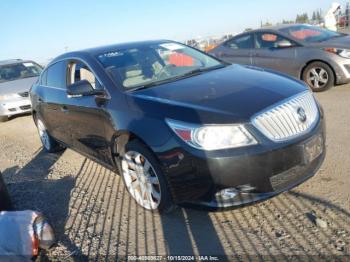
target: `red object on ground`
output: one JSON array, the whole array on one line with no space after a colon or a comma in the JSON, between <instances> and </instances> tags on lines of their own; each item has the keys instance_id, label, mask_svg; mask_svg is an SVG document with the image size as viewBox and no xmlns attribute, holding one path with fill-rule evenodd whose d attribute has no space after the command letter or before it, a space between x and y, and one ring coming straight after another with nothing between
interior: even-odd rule
<instances>
[{"instance_id":1,"label":"red object on ground","mask_svg":"<svg viewBox=\"0 0 350 262\"><path fill-rule=\"evenodd\" d=\"M193 58L187 55L179 53L174 53L169 56L169 63L174 65L177 66L183 67L184 66L194 66L194 63Z\"/></svg>"}]
</instances>

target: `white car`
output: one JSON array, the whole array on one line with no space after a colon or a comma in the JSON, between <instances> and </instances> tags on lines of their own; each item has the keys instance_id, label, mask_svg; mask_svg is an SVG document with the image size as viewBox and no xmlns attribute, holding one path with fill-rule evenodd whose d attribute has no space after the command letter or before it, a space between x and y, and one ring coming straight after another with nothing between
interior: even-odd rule
<instances>
[{"instance_id":1,"label":"white car","mask_svg":"<svg viewBox=\"0 0 350 262\"><path fill-rule=\"evenodd\" d=\"M36 63L32 61L16 59L17 60L12 60L0 61L0 122L7 121L9 116L31 112L31 102L29 96L29 91L33 83L35 83L42 70L42 67Z\"/></svg>"}]
</instances>

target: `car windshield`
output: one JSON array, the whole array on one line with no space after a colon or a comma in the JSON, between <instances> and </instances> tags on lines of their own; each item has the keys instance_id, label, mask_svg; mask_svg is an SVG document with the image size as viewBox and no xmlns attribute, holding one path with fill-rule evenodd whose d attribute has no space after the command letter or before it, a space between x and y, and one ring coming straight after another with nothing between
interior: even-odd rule
<instances>
[{"instance_id":1,"label":"car windshield","mask_svg":"<svg viewBox=\"0 0 350 262\"><path fill-rule=\"evenodd\" d=\"M321 28L313 26L305 25L299 25L297 26L292 26L280 29L283 32L301 41L304 41L309 43L326 41L326 40L337 37L343 36L344 35L336 32Z\"/></svg>"},{"instance_id":2,"label":"car windshield","mask_svg":"<svg viewBox=\"0 0 350 262\"><path fill-rule=\"evenodd\" d=\"M145 45L135 48L116 50L98 55L97 57L110 75L127 90L133 90L161 84L167 82L175 81L179 79L219 68L224 66L224 64L213 58L185 45L173 42L164 42L164 43Z\"/></svg>"},{"instance_id":3,"label":"car windshield","mask_svg":"<svg viewBox=\"0 0 350 262\"><path fill-rule=\"evenodd\" d=\"M39 76L42 70L42 68L38 65L32 62L20 62L22 63L17 63L5 65L0 66L0 83L22 79L24 78L35 77Z\"/></svg>"}]
</instances>

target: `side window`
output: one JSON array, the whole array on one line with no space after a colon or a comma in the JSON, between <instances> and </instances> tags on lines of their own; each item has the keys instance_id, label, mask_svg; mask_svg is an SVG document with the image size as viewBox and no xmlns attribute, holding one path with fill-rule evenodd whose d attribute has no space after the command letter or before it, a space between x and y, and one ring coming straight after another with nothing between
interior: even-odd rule
<instances>
[{"instance_id":1,"label":"side window","mask_svg":"<svg viewBox=\"0 0 350 262\"><path fill-rule=\"evenodd\" d=\"M47 86L59 88L64 89L66 88L66 63L62 61L63 62L58 62L50 66L47 70L47 77L46 84Z\"/></svg>"},{"instance_id":2,"label":"side window","mask_svg":"<svg viewBox=\"0 0 350 262\"><path fill-rule=\"evenodd\" d=\"M291 41L279 35L271 33L257 33L256 36L256 48L275 48L292 46L294 45Z\"/></svg>"},{"instance_id":3,"label":"side window","mask_svg":"<svg viewBox=\"0 0 350 262\"><path fill-rule=\"evenodd\" d=\"M249 49L254 48L253 34L247 34L245 35L236 37L226 42L225 45L226 46L233 49Z\"/></svg>"},{"instance_id":4,"label":"side window","mask_svg":"<svg viewBox=\"0 0 350 262\"><path fill-rule=\"evenodd\" d=\"M67 84L69 85L77 82L83 80L87 80L93 87L94 88L101 86L100 85L94 74L92 72L88 67L88 66L83 63L79 61L73 61L69 63L68 67L68 71Z\"/></svg>"},{"instance_id":5,"label":"side window","mask_svg":"<svg viewBox=\"0 0 350 262\"><path fill-rule=\"evenodd\" d=\"M40 85L46 86L47 84L47 70L44 70L46 71L42 72L40 80Z\"/></svg>"}]
</instances>

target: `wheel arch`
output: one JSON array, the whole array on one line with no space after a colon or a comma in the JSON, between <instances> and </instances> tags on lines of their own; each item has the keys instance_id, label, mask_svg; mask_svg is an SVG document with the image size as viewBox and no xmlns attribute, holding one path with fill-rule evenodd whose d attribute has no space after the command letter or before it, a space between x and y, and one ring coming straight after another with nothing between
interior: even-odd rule
<instances>
[{"instance_id":1,"label":"wheel arch","mask_svg":"<svg viewBox=\"0 0 350 262\"><path fill-rule=\"evenodd\" d=\"M135 139L136 139L146 146L147 148L151 148L150 147L140 136L131 131L126 130L122 130L113 134L112 138L111 139L111 152L114 163L116 165L115 159L125 152L125 147L127 143Z\"/></svg>"},{"instance_id":2,"label":"wheel arch","mask_svg":"<svg viewBox=\"0 0 350 262\"><path fill-rule=\"evenodd\" d=\"M300 72L300 79L304 81L303 79L303 75L305 70L307 67L308 66L312 63L317 62L323 63L329 66L332 71L334 78L334 82L333 84L335 85L337 81L336 74L334 69L331 64L326 61L325 61L321 59L312 59L314 60L310 60L306 63L305 63Z\"/></svg>"}]
</instances>

